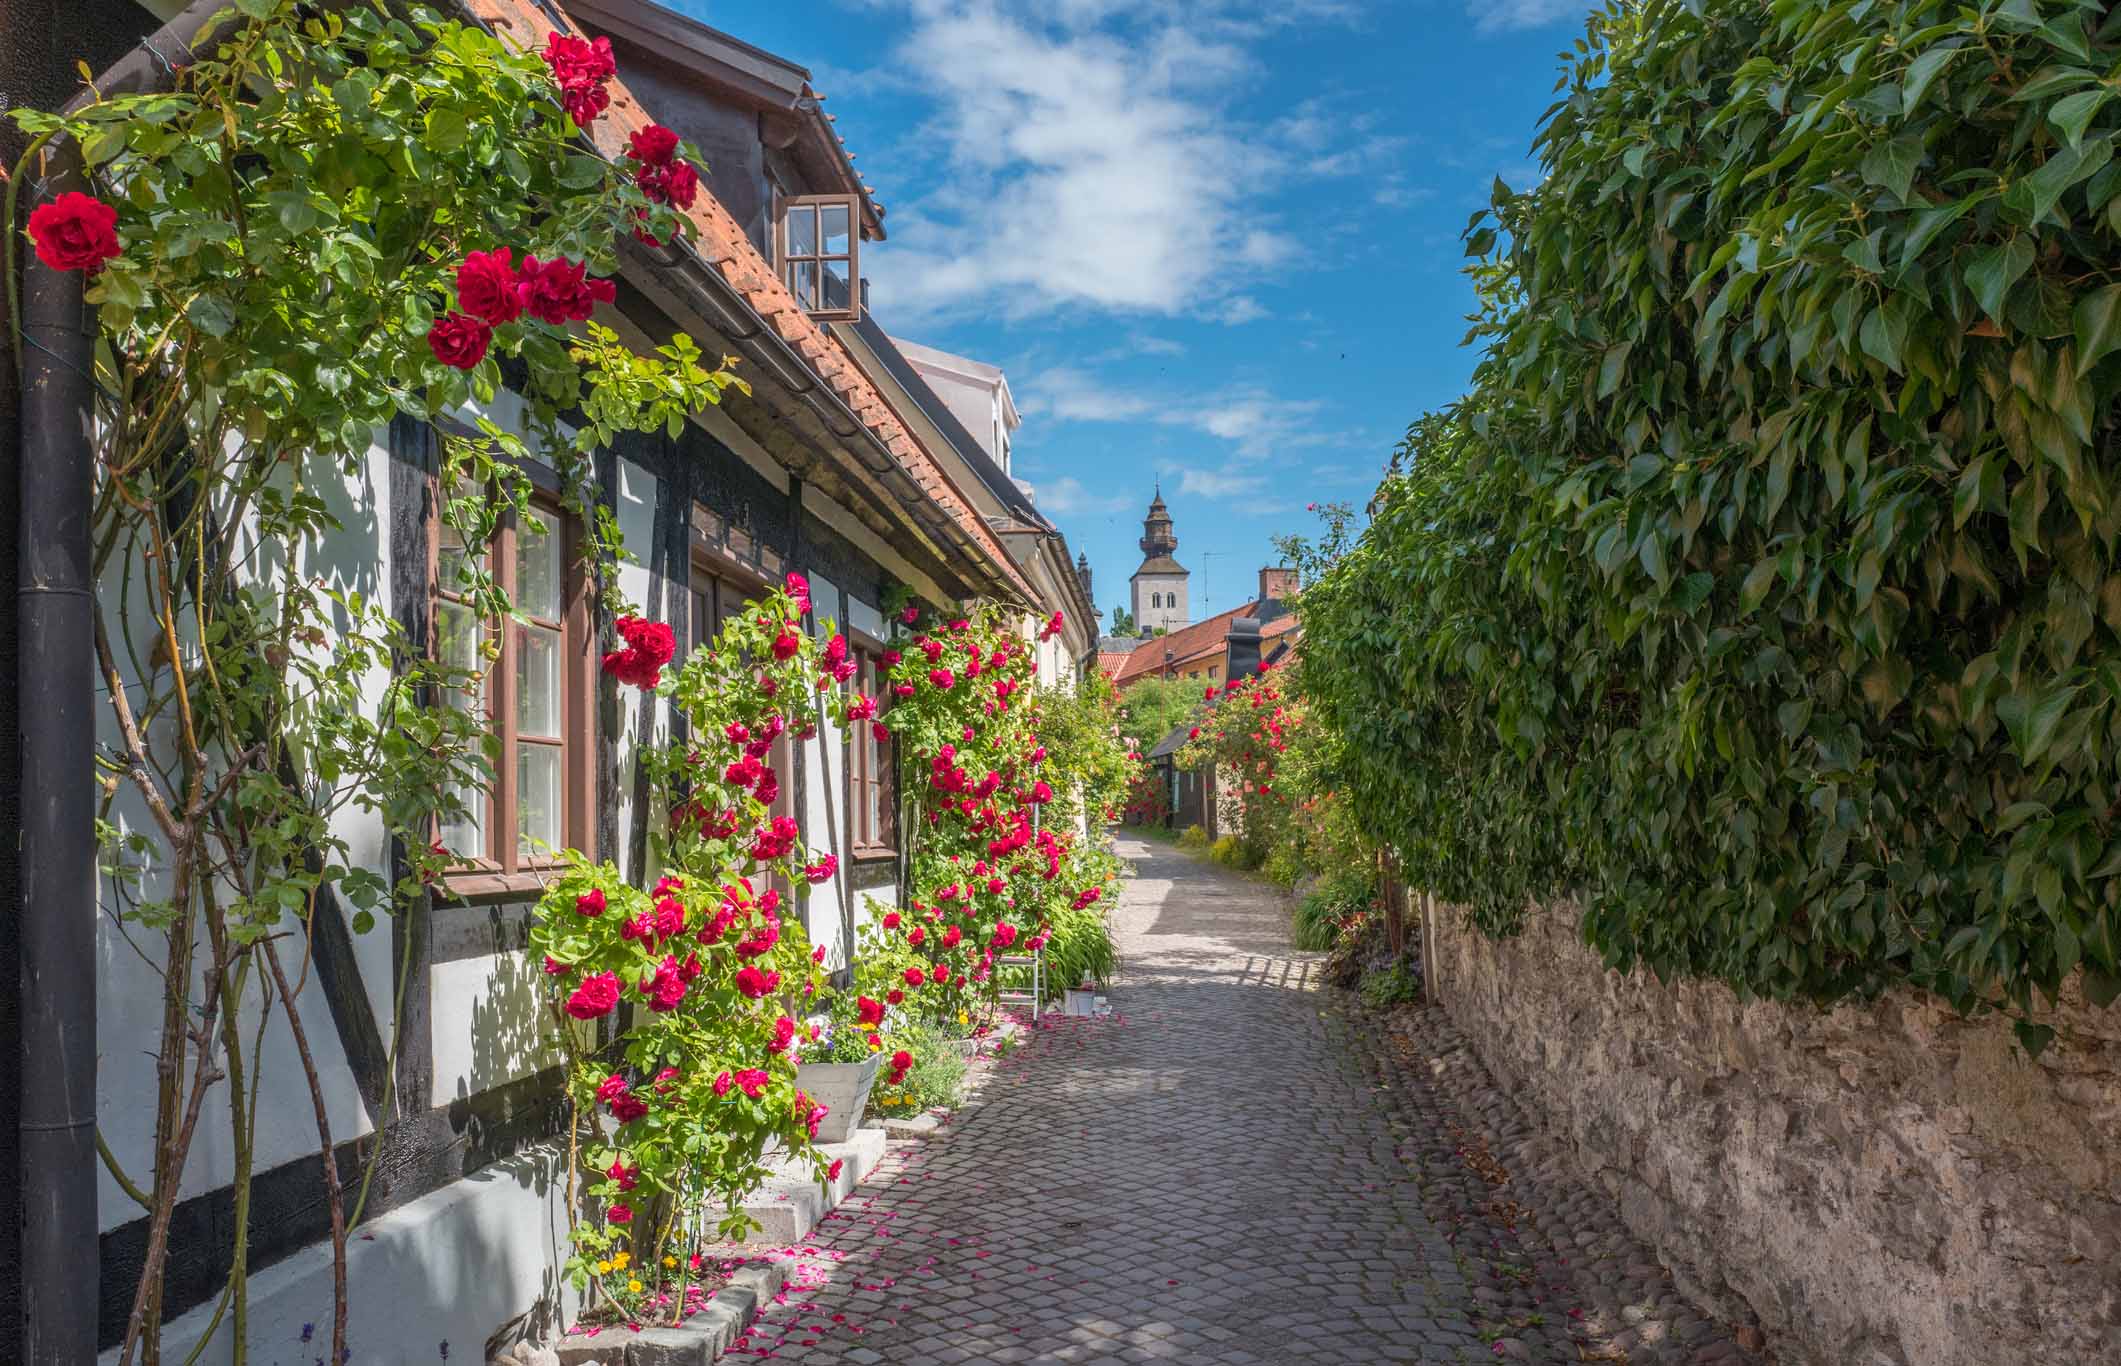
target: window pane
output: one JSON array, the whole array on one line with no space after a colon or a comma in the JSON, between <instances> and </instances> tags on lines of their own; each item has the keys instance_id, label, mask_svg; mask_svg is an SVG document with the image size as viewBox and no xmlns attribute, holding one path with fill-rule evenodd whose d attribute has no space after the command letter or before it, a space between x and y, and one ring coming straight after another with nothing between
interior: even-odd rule
<instances>
[{"instance_id":1,"label":"window pane","mask_svg":"<svg viewBox=\"0 0 2121 1366\"><path fill-rule=\"evenodd\" d=\"M806 309L818 308L817 291L818 266L814 261L799 261L791 264L789 287L800 306Z\"/></svg>"},{"instance_id":2,"label":"window pane","mask_svg":"<svg viewBox=\"0 0 2121 1366\"><path fill-rule=\"evenodd\" d=\"M696 586L690 590L690 640L688 648L705 648L714 636L712 597L712 586L711 581L705 588Z\"/></svg>"},{"instance_id":3,"label":"window pane","mask_svg":"<svg viewBox=\"0 0 2121 1366\"><path fill-rule=\"evenodd\" d=\"M844 309L851 306L855 287L851 275L851 263L846 260L828 259L821 262L823 273L823 307L835 309Z\"/></svg>"},{"instance_id":4,"label":"window pane","mask_svg":"<svg viewBox=\"0 0 2121 1366\"><path fill-rule=\"evenodd\" d=\"M483 666L479 654L482 635L481 624L468 606L444 600L437 603L435 626L437 661L449 669L468 672L479 670ZM448 690L442 700L444 704L468 710L476 706L481 695L481 689L475 685L468 688Z\"/></svg>"},{"instance_id":5,"label":"window pane","mask_svg":"<svg viewBox=\"0 0 2121 1366\"><path fill-rule=\"evenodd\" d=\"M518 626L516 727L521 734L554 737L561 735L561 633L534 626Z\"/></svg>"},{"instance_id":6,"label":"window pane","mask_svg":"<svg viewBox=\"0 0 2121 1366\"><path fill-rule=\"evenodd\" d=\"M450 853L467 858L484 856L485 850L485 819L488 801L487 793L476 787L458 787L454 793L467 809L462 818L441 821L439 836L442 847Z\"/></svg>"},{"instance_id":7,"label":"window pane","mask_svg":"<svg viewBox=\"0 0 2121 1366\"><path fill-rule=\"evenodd\" d=\"M554 518L542 513L531 513L523 518L516 539L517 574L515 604L524 614L555 621L562 615L563 545Z\"/></svg>"},{"instance_id":8,"label":"window pane","mask_svg":"<svg viewBox=\"0 0 2121 1366\"><path fill-rule=\"evenodd\" d=\"M823 244L821 255L849 255L849 228L850 218L849 207L845 204L820 205Z\"/></svg>"},{"instance_id":9,"label":"window pane","mask_svg":"<svg viewBox=\"0 0 2121 1366\"><path fill-rule=\"evenodd\" d=\"M439 529L439 542L437 584L440 589L446 592L454 592L459 590L458 578L467 556L462 537L458 531L445 523Z\"/></svg>"},{"instance_id":10,"label":"window pane","mask_svg":"<svg viewBox=\"0 0 2121 1366\"><path fill-rule=\"evenodd\" d=\"M800 256L813 256L817 254L817 220L814 206L802 205L789 208L787 213L786 226L786 254L791 257Z\"/></svg>"},{"instance_id":11,"label":"window pane","mask_svg":"<svg viewBox=\"0 0 2121 1366\"><path fill-rule=\"evenodd\" d=\"M536 857L560 847L561 779L562 747L524 742L518 744L518 857Z\"/></svg>"}]
</instances>

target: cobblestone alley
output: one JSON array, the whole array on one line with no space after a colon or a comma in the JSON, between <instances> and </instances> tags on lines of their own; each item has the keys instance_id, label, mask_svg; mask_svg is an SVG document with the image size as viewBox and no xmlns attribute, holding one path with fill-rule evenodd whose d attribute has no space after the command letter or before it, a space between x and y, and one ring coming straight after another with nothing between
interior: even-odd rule
<instances>
[{"instance_id":1,"label":"cobblestone alley","mask_svg":"<svg viewBox=\"0 0 2121 1366\"><path fill-rule=\"evenodd\" d=\"M1408 1128L1339 1037L1330 997L1317 990L1318 956L1292 952L1273 890L1157 844L1122 838L1118 849L1138 867L1114 914L1124 960L1109 1021L1058 1020L1006 1060L946 1141L905 1145L791 1257L789 1289L737 1349L751 1357L826 1363L1147 1362L1228 1363L1628 1359L1580 1354L1565 1296L1498 1332L1496 1292L1477 1265L1456 1255L1403 1140ZM1697 1335L1680 1360L1722 1360L1725 1347Z\"/></svg>"}]
</instances>

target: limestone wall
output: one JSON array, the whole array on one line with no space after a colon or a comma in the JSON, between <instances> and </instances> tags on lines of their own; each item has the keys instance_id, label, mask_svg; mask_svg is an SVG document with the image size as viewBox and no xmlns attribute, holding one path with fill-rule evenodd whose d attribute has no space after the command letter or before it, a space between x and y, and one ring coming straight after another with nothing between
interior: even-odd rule
<instances>
[{"instance_id":1,"label":"limestone wall","mask_svg":"<svg viewBox=\"0 0 2121 1366\"><path fill-rule=\"evenodd\" d=\"M1689 1294L1732 1313L1741 1298L1767 1327L1783 1366L1993 1366L2121 1361L2121 1006L2097 1010L2072 985L2051 1018L2059 1037L2036 1063L2016 1051L2007 1022L1968 1021L1911 992L1829 1011L1740 1000L1721 984L1660 985L1652 975L1610 972L1579 940L1570 910L1537 912L1519 937L1496 944L1444 910L1427 931L1436 991L1492 1070L1566 1141L1584 1174L1612 1192L1635 1234L1654 1245Z\"/></svg>"}]
</instances>

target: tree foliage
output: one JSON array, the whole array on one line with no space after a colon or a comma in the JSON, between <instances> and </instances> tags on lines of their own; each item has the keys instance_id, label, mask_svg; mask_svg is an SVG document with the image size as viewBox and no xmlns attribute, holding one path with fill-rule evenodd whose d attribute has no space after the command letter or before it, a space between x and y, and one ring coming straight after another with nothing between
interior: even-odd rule
<instances>
[{"instance_id":1,"label":"tree foliage","mask_svg":"<svg viewBox=\"0 0 2121 1366\"><path fill-rule=\"evenodd\" d=\"M1774 997L1831 1000L1909 981L1966 1008L2003 1004L2022 1016L2080 967L2095 1002L2121 990L2121 657L2114 399L2121 386L2121 104L2108 77L2121 55L2121 17L2091 3L1786 0L1719 5L1647 0L1594 14L1536 140L1545 178L1524 194L1501 186L1469 228L1485 353L1463 404L1417 423L1373 504L1373 525L1302 597L1308 680L1321 715L1340 728L1364 815L1424 883L1501 932L1533 898L1581 897L1584 934L1615 965L1718 977ZM2037 1052L2049 1033L2021 1018L2020 1037Z\"/></svg>"}]
</instances>

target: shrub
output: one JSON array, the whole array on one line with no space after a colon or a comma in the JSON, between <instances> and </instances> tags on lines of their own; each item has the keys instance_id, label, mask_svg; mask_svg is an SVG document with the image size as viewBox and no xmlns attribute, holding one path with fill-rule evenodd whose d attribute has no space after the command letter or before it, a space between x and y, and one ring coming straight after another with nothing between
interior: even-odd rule
<instances>
[{"instance_id":1,"label":"shrub","mask_svg":"<svg viewBox=\"0 0 2121 1366\"><path fill-rule=\"evenodd\" d=\"M1419 999L1421 992L1420 970L1403 958L1387 966L1365 972L1361 978L1357 993L1364 1005L1373 1009L1384 1009L1411 1003Z\"/></svg>"},{"instance_id":2,"label":"shrub","mask_svg":"<svg viewBox=\"0 0 2121 1366\"><path fill-rule=\"evenodd\" d=\"M1316 951L1331 950L1346 931L1367 918L1375 891L1374 884L1365 872L1343 870L1329 876L1297 903L1292 912L1292 942L1297 949Z\"/></svg>"},{"instance_id":3,"label":"shrub","mask_svg":"<svg viewBox=\"0 0 2121 1366\"><path fill-rule=\"evenodd\" d=\"M1263 852L1235 835L1224 835L1216 840L1210 848L1210 857L1219 864L1240 871L1252 871L1257 869L1263 860Z\"/></svg>"},{"instance_id":4,"label":"shrub","mask_svg":"<svg viewBox=\"0 0 2121 1366\"><path fill-rule=\"evenodd\" d=\"M1200 824L1196 823L1188 826L1178 837L1179 846L1185 849L1198 851L1208 849L1210 842L1207 832Z\"/></svg>"},{"instance_id":5,"label":"shrub","mask_svg":"<svg viewBox=\"0 0 2121 1366\"><path fill-rule=\"evenodd\" d=\"M899 1031L893 1042L911 1052L915 1061L900 1083L891 1086L882 1077L872 1093L871 1108L888 1118L909 1118L930 1109L954 1107L961 1102L968 1063L941 1030L924 1023L913 1023Z\"/></svg>"},{"instance_id":6,"label":"shrub","mask_svg":"<svg viewBox=\"0 0 2121 1366\"><path fill-rule=\"evenodd\" d=\"M1057 999L1065 989L1079 985L1087 974L1093 982L1108 982L1117 971L1118 957L1106 915L1096 907L1057 910L1049 919L1049 937L1045 947L1045 962L1047 999Z\"/></svg>"},{"instance_id":7,"label":"shrub","mask_svg":"<svg viewBox=\"0 0 2121 1366\"><path fill-rule=\"evenodd\" d=\"M1313 714L1340 732L1357 811L1401 854L1410 880L1462 905L1487 932L1508 933L1529 902L1580 898L1585 936L1614 967L1719 977L1748 993L1828 1002L1911 982L1966 1010L2007 1005L2033 1052L2051 1033L2023 1017L2078 970L2094 1003L2121 996L2121 765L2114 586L2121 578L2115 401L2121 398L2121 106L2102 83L2121 55L2121 30L2104 7L1737 1L1716 6L1618 3L1593 16L1536 143L1542 174L1528 193L1496 187L1492 222L1469 231L1486 352L1465 402L1414 426L1356 547L1300 595Z\"/></svg>"}]
</instances>

